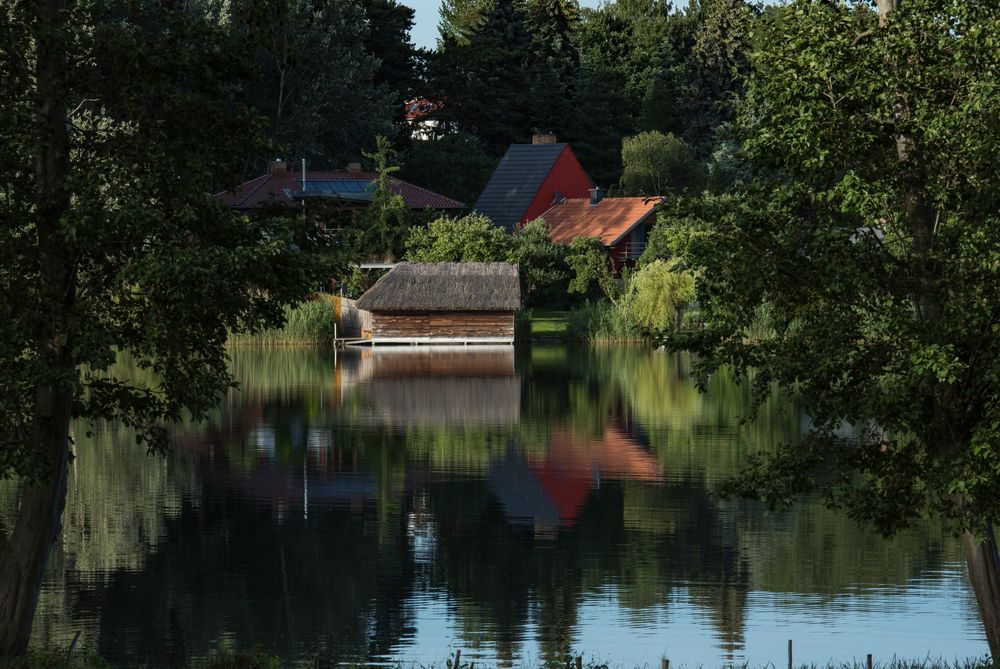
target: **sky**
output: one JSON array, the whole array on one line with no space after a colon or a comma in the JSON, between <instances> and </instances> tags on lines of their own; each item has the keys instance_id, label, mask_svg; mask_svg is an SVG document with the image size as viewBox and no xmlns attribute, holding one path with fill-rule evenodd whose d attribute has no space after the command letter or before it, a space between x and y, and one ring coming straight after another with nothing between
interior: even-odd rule
<instances>
[{"instance_id":1,"label":"sky","mask_svg":"<svg viewBox=\"0 0 1000 669\"><path fill-rule=\"evenodd\" d=\"M415 24L411 34L411 39L417 47L432 48L436 47L438 16L441 0L400 0L402 4L409 6L415 10ZM581 6L594 7L599 5L599 0L581 0Z\"/></svg>"}]
</instances>

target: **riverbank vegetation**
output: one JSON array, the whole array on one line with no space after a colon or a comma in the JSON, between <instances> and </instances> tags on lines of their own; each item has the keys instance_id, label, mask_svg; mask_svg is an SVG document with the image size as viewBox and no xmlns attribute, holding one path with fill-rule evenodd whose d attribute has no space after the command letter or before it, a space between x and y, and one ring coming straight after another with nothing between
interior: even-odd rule
<instances>
[{"instance_id":1,"label":"riverbank vegetation","mask_svg":"<svg viewBox=\"0 0 1000 669\"><path fill-rule=\"evenodd\" d=\"M332 296L321 294L317 294L296 305L285 305L283 309L283 325L259 330L230 333L229 343L241 345L294 345L317 344L331 345L334 340L336 331L336 314Z\"/></svg>"},{"instance_id":2,"label":"riverbank vegetation","mask_svg":"<svg viewBox=\"0 0 1000 669\"><path fill-rule=\"evenodd\" d=\"M221 651L205 659L185 664L183 669L313 669L317 664L313 661L305 660L290 663L261 649L246 651ZM0 657L0 669L110 669L110 665L98 656L86 653L78 653L75 657L63 650L30 651L25 657L5 660ZM871 666L875 669L998 669L999 665L992 662L989 658L904 660L893 658L886 662L874 662ZM652 669L647 665L633 665L616 662L612 659L598 659L581 656L580 665L576 664L575 656L569 655L564 662L537 664L538 669L571 669L578 666L589 669ZM863 658L852 661L832 661L825 664L795 664L796 669L863 669L868 666ZM462 662L457 666L450 657L437 664L419 664L421 668L430 669L470 669L474 665L487 669L496 666L479 660ZM419 666L415 663L401 661L386 663L380 660L379 664L402 669ZM364 662L353 664L344 662L344 666L362 668L370 665ZM680 669L688 665L671 663ZM523 664L524 669L531 669L532 664ZM754 665L742 664L745 669ZM761 668L774 666L768 663Z\"/></svg>"}]
</instances>

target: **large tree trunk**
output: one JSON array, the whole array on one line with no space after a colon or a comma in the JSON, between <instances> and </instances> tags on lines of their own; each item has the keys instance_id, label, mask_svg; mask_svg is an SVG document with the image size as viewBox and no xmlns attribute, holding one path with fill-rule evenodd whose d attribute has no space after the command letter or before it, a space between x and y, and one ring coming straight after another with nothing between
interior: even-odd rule
<instances>
[{"instance_id":1,"label":"large tree trunk","mask_svg":"<svg viewBox=\"0 0 1000 669\"><path fill-rule=\"evenodd\" d=\"M14 527L0 559L0 657L23 654L27 649L43 576L52 545L58 533L66 497L68 454L68 429L71 398L65 393L58 397L52 395L53 388L39 389L40 401L53 405L53 414L42 428L50 432L43 437L47 443L34 442L39 447L44 447L50 461L48 478L41 483L25 487Z\"/></svg>"},{"instance_id":2,"label":"large tree trunk","mask_svg":"<svg viewBox=\"0 0 1000 669\"><path fill-rule=\"evenodd\" d=\"M34 295L41 318L35 333L35 353L41 368L34 391L32 430L25 437L30 455L40 457L44 467L41 477L25 484L14 527L0 557L0 656L23 654L27 648L42 580L53 543L59 531L66 495L69 436L76 368L70 322L75 303L75 252L63 229L63 219L69 208L69 195L66 186L69 164L67 53L67 0L38 0L25 4L22 11L31 12L35 51L36 97L35 203L34 219L37 235L38 284Z\"/></svg>"},{"instance_id":3,"label":"large tree trunk","mask_svg":"<svg viewBox=\"0 0 1000 669\"><path fill-rule=\"evenodd\" d=\"M964 533L963 545L969 572L969 577L976 595L991 654L994 659L1000 658L1000 558L995 537L991 528L985 540L980 542L969 532Z\"/></svg>"}]
</instances>

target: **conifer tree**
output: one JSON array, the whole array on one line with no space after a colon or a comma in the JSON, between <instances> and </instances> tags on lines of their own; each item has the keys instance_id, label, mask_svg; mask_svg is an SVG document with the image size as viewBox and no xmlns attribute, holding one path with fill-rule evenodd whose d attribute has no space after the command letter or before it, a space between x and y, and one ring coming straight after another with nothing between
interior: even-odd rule
<instances>
[{"instance_id":1,"label":"conifer tree","mask_svg":"<svg viewBox=\"0 0 1000 669\"><path fill-rule=\"evenodd\" d=\"M464 46L468 44L471 37L481 26L492 5L490 0L443 0L440 10L440 20L438 26L440 36L438 45L440 49L450 44Z\"/></svg>"},{"instance_id":2,"label":"conifer tree","mask_svg":"<svg viewBox=\"0 0 1000 669\"><path fill-rule=\"evenodd\" d=\"M440 51L433 68L437 91L447 102L442 117L446 122L477 136L495 154L500 155L511 142L524 141L529 134L529 89L528 64L530 53L530 40L523 4L517 0L496 0L481 26L471 35L468 44L463 45L457 40L448 38Z\"/></svg>"}]
</instances>

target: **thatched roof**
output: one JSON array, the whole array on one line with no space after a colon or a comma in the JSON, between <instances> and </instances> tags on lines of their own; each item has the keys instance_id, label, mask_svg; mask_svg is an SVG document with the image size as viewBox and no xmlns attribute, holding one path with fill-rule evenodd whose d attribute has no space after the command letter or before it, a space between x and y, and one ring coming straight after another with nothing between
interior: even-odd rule
<instances>
[{"instance_id":1,"label":"thatched roof","mask_svg":"<svg viewBox=\"0 0 1000 669\"><path fill-rule=\"evenodd\" d=\"M400 263L381 278L357 301L358 308L374 312L431 311L517 311L521 305L518 269L514 264L496 262L469 262L465 263Z\"/></svg>"}]
</instances>

